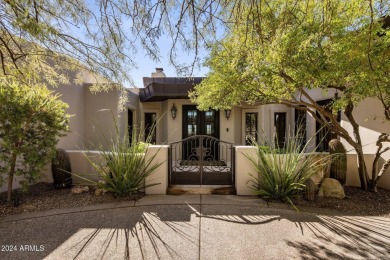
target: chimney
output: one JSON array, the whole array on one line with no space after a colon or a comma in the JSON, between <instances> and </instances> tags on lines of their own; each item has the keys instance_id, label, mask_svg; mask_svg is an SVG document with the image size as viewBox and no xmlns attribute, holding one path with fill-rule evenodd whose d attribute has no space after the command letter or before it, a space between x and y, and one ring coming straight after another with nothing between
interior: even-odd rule
<instances>
[{"instance_id":1,"label":"chimney","mask_svg":"<svg viewBox=\"0 0 390 260\"><path fill-rule=\"evenodd\" d=\"M156 72L153 72L151 75L152 78L159 78L166 77L165 73L163 72L163 68L156 68Z\"/></svg>"}]
</instances>

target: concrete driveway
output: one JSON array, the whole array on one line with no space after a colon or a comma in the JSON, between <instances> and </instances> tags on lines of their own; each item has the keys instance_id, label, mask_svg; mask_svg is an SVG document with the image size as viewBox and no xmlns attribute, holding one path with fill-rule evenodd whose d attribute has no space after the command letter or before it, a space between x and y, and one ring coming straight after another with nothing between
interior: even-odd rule
<instances>
[{"instance_id":1,"label":"concrete driveway","mask_svg":"<svg viewBox=\"0 0 390 260\"><path fill-rule=\"evenodd\" d=\"M6 217L0 220L0 259L179 259L354 259L382 259L390 257L390 219L386 218L300 212L296 212L281 204L268 204L254 197L248 197L213 195L183 195L179 196L147 196L136 202L126 202L36 213L32 213Z\"/></svg>"}]
</instances>

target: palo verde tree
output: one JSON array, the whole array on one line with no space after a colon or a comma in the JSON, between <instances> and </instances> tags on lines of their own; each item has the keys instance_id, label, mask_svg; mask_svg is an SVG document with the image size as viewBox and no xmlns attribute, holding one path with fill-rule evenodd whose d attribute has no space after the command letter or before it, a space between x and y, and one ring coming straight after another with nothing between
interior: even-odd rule
<instances>
[{"instance_id":1,"label":"palo verde tree","mask_svg":"<svg viewBox=\"0 0 390 260\"><path fill-rule=\"evenodd\" d=\"M40 85L36 85L28 86L15 81L0 81L0 184L8 181L8 193L7 200L10 201L11 199L14 176L22 176L24 179L24 185L34 182L40 177L40 173L42 169L55 155L58 138L63 135L68 129L69 116L65 112L68 105L59 100L58 96L44 86Z\"/></svg>"},{"instance_id":2,"label":"palo verde tree","mask_svg":"<svg viewBox=\"0 0 390 260\"><path fill-rule=\"evenodd\" d=\"M256 4L247 6L237 19L242 19L242 23L235 24L229 36L212 47L210 59L205 63L212 69L205 80L191 94L191 99L204 109L211 107L219 109L226 109L244 102L251 104L276 102L307 111L318 121L329 127L350 144L356 151L359 163L358 167L361 186L364 190L376 188L376 180L370 179L366 169L359 126L354 117L354 107L366 97L378 97L388 105L390 80L390 36L388 18L390 7L389 1L332 0L322 1L318 0L288 1L277 0L273 1L258 0ZM339 98L332 103L330 110L319 105L309 94L309 89L320 88L325 92L338 90ZM337 120L337 110L342 110L354 129L352 136ZM390 106L384 106L386 114Z\"/></svg>"},{"instance_id":3,"label":"palo verde tree","mask_svg":"<svg viewBox=\"0 0 390 260\"><path fill-rule=\"evenodd\" d=\"M203 42L215 38L217 29L224 27L225 23L221 15L235 8L231 1L225 0L166 1L142 0L131 1L123 0L97 0L93 1L79 0L56 0L52 1L44 0L6 0L0 2L0 76L13 76L28 83L34 80L41 83L46 81L51 85L69 82L68 70L90 71L102 76L116 83L131 82L128 71L137 65L133 55L139 46L144 49L151 58L157 61L160 57L157 40L164 34L171 39L170 59L179 72L191 74L193 68L199 61L199 52ZM180 57L176 56L176 49L183 49L193 54L193 64L180 64ZM82 72L77 77L78 83L82 78Z\"/></svg>"}]
</instances>

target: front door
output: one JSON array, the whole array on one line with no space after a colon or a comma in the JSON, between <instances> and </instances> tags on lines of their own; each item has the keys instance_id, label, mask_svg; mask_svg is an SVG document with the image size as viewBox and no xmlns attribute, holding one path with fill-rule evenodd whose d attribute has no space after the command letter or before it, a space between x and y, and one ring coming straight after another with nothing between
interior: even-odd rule
<instances>
[{"instance_id":1,"label":"front door","mask_svg":"<svg viewBox=\"0 0 390 260\"><path fill-rule=\"evenodd\" d=\"M205 111L201 111L197 109L195 105L183 105L183 129L182 138L184 139L191 136L200 135L207 135L212 137L219 138L219 111L213 110Z\"/></svg>"},{"instance_id":2,"label":"front door","mask_svg":"<svg viewBox=\"0 0 390 260\"><path fill-rule=\"evenodd\" d=\"M183 105L183 131L182 136L183 140L189 137L202 135L209 136L219 139L219 111L213 110L205 111L201 111L197 109L195 105ZM193 139L193 142L189 143L185 142L183 145L183 160L218 160L219 156L218 146L219 142L207 143L206 142L207 139L201 139L204 143L201 145L198 143L200 139ZM207 156L205 153L203 158L194 158L192 155L195 149L203 148L208 150Z\"/></svg>"}]
</instances>

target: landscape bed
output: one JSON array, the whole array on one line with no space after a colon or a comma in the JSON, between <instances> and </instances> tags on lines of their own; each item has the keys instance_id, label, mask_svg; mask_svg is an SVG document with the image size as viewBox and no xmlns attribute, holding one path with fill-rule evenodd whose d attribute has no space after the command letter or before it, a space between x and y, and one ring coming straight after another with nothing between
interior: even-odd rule
<instances>
[{"instance_id":1,"label":"landscape bed","mask_svg":"<svg viewBox=\"0 0 390 260\"><path fill-rule=\"evenodd\" d=\"M20 194L21 204L16 208L12 203L6 203L6 193L0 193L0 216L17 214L29 212L44 211L52 209L68 208L107 203L112 203L120 201L134 201L142 198L144 194L140 193L125 197L114 198L110 192L100 196L96 196L92 190L88 192L79 194L72 194L69 189L54 189L52 184L39 183L30 187L30 191L25 194ZM354 214L372 216L381 216L390 218L390 190L379 189L377 193L363 191L359 188L353 187L345 187L346 198L341 200L340 199L326 198L317 199L310 202L305 200L301 197L297 197L293 199L294 204L298 206L321 208L341 211L347 214Z\"/></svg>"}]
</instances>

